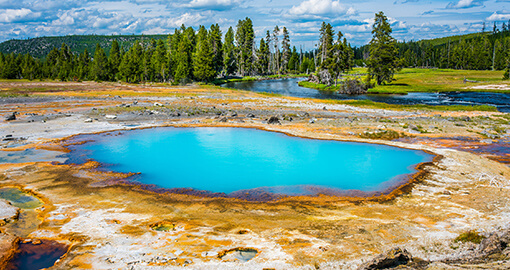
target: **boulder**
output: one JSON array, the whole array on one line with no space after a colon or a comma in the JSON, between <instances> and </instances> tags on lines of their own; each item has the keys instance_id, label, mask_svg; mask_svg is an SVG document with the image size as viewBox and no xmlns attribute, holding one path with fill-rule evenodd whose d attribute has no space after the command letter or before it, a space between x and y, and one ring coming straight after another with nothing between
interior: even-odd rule
<instances>
[{"instance_id":1,"label":"boulder","mask_svg":"<svg viewBox=\"0 0 510 270\"><path fill-rule=\"evenodd\" d=\"M225 123L229 121L228 120L226 117L224 117L220 119L219 122Z\"/></svg>"},{"instance_id":2,"label":"boulder","mask_svg":"<svg viewBox=\"0 0 510 270\"><path fill-rule=\"evenodd\" d=\"M277 124L281 125L281 123L278 117L276 116L271 116L267 122L267 124Z\"/></svg>"},{"instance_id":3,"label":"boulder","mask_svg":"<svg viewBox=\"0 0 510 270\"><path fill-rule=\"evenodd\" d=\"M255 118L255 115L252 113L250 113L246 115L248 116L246 117L251 118Z\"/></svg>"},{"instance_id":4,"label":"boulder","mask_svg":"<svg viewBox=\"0 0 510 270\"><path fill-rule=\"evenodd\" d=\"M412 256L407 250L403 249L396 247L398 248L394 248L383 254L379 255L370 261L360 266L357 270L369 270L382 269L393 268L397 267L401 265L405 265L412 261Z\"/></svg>"},{"instance_id":5,"label":"boulder","mask_svg":"<svg viewBox=\"0 0 510 270\"><path fill-rule=\"evenodd\" d=\"M105 115L105 118L108 119L115 119L118 117L115 115Z\"/></svg>"},{"instance_id":6,"label":"boulder","mask_svg":"<svg viewBox=\"0 0 510 270\"><path fill-rule=\"evenodd\" d=\"M5 120L7 121L11 121L16 120L16 114L15 112L13 113L8 115Z\"/></svg>"},{"instance_id":7,"label":"boulder","mask_svg":"<svg viewBox=\"0 0 510 270\"><path fill-rule=\"evenodd\" d=\"M478 253L482 256L486 256L499 253L507 253L510 246L510 229L508 229L500 235L493 233L488 237L482 240L478 248Z\"/></svg>"}]
</instances>

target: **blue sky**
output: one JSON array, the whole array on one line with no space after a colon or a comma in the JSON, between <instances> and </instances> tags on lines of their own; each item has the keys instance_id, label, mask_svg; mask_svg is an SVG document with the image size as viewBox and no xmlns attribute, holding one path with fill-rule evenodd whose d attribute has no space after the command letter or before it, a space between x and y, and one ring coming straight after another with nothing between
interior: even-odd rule
<instances>
[{"instance_id":1,"label":"blue sky","mask_svg":"<svg viewBox=\"0 0 510 270\"><path fill-rule=\"evenodd\" d=\"M318 38L318 32L322 20L331 23L336 31L342 31L352 45L362 45L370 41L370 34L374 13L383 11L389 18L394 30L394 37L400 40L416 40L481 31L483 22L487 23L487 29L492 30L493 23L497 22L499 26L510 19L510 0L449 0L445 1L433 0L308 0L285 1L271 0L185 0L181 1L145 0L111 0L101 1L77 0L0 0L0 42L4 40L36 37L75 34L166 34L171 33L182 24L195 27L202 25L209 27L211 23L219 23L224 34L230 25L235 27L238 20L249 16L253 21L257 39L264 37L266 30L272 30L275 25L287 27L290 32L291 42L297 46L301 45L306 49L311 49Z\"/></svg>"}]
</instances>

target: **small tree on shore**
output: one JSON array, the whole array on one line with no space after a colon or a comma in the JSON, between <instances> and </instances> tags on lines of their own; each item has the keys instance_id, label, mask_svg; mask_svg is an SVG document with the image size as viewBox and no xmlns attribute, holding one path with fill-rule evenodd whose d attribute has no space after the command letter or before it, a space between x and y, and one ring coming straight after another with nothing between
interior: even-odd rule
<instances>
[{"instance_id":1,"label":"small tree on shore","mask_svg":"<svg viewBox=\"0 0 510 270\"><path fill-rule=\"evenodd\" d=\"M399 69L398 50L396 46L396 40L391 36L392 30L387 18L382 11L375 15L375 18L372 31L373 37L369 44L370 46L370 55L368 61L368 71L371 77L375 77L377 84L380 85L394 80L394 73Z\"/></svg>"}]
</instances>

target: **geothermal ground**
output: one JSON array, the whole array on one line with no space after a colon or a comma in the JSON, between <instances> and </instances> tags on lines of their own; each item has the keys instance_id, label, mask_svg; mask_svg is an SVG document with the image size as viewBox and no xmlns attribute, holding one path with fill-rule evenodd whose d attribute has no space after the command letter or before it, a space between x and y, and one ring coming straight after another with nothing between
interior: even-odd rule
<instances>
[{"instance_id":1,"label":"geothermal ground","mask_svg":"<svg viewBox=\"0 0 510 270\"><path fill-rule=\"evenodd\" d=\"M173 87L158 85L130 85L95 83L0 82L0 90L15 94L0 100L0 114L7 117L15 112L16 119L0 123L1 146L0 189L18 189L28 196L38 199L41 205L19 205L8 200L0 200L0 268L4 267L22 243L54 240L68 247L68 252L50 269L171 269L186 266L193 269L356 269L379 254L396 247L406 249L414 258L408 269L509 269L508 248L488 254L482 252L481 244L455 240L458 236L474 230L481 237L500 235L510 228L510 170L505 163L509 161L507 141L510 137L509 115L497 112L461 111L440 111L407 107L387 109L350 106L334 101L300 99L204 86ZM347 197L289 197L267 202L250 201L228 198L216 198L166 192L150 187L130 184L122 180L128 175L97 170L97 163L63 165L60 157L72 135L158 126L192 127L197 126L223 126L255 128L280 132L303 137L376 143L429 151L439 156L433 162L422 166L422 172L413 183L386 196L365 198ZM279 123L267 124L272 115L278 117Z\"/></svg>"}]
</instances>

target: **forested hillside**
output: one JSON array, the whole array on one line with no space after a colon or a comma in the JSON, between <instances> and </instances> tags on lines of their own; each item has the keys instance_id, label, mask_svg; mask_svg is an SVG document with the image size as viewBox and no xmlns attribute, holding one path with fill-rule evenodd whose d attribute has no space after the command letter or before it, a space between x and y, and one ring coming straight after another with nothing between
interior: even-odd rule
<instances>
[{"instance_id":1,"label":"forested hillside","mask_svg":"<svg viewBox=\"0 0 510 270\"><path fill-rule=\"evenodd\" d=\"M429 40L401 42L397 44L399 51L399 55L402 67L448 68L457 69L480 70L490 70L488 69L502 70L508 67L508 59L510 55L510 30L504 22L501 30L496 27L490 32L483 32L457 36L452 36ZM369 55L369 46L365 45L358 48L354 48L356 65L365 65Z\"/></svg>"},{"instance_id":2,"label":"forested hillside","mask_svg":"<svg viewBox=\"0 0 510 270\"><path fill-rule=\"evenodd\" d=\"M147 42L153 39L157 40L162 39L164 40L168 38L168 35L112 35L108 36L94 35L72 35L70 36L43 37L21 40L11 40L0 43L0 52L6 54L14 53L15 54L29 54L35 58L42 58L47 56L53 48L60 48L64 42L68 46L72 53L77 54L83 53L86 49L90 52L94 52L97 43L103 48L110 48L114 40L117 40L118 44L126 49L131 48L136 41Z\"/></svg>"},{"instance_id":3,"label":"forested hillside","mask_svg":"<svg viewBox=\"0 0 510 270\"><path fill-rule=\"evenodd\" d=\"M94 48L85 47L82 52L74 51L71 46L77 46L76 39L72 39L72 44L63 43L50 49L48 53L41 58L35 57L30 53L0 53L0 78L11 79L56 79L64 81L72 80L123 81L132 83L143 82L168 82L176 84L183 84L194 81L211 82L219 77L233 75L241 76L297 73L301 71L315 72L315 62L312 54L299 52L291 46L289 32L286 27L275 26L274 31L267 31L265 37L256 39L251 19L247 18L239 21L235 28L230 27L224 35L218 24L212 25L207 29L202 25L197 30L183 25L165 38L134 41L132 46L122 46L127 42L123 36L119 41L114 36L110 37L113 42L96 43ZM337 52L351 47L339 32L337 41L333 42L333 30L331 36L324 45L324 61L333 60L327 68L342 71L349 67L343 66Z\"/></svg>"}]
</instances>

